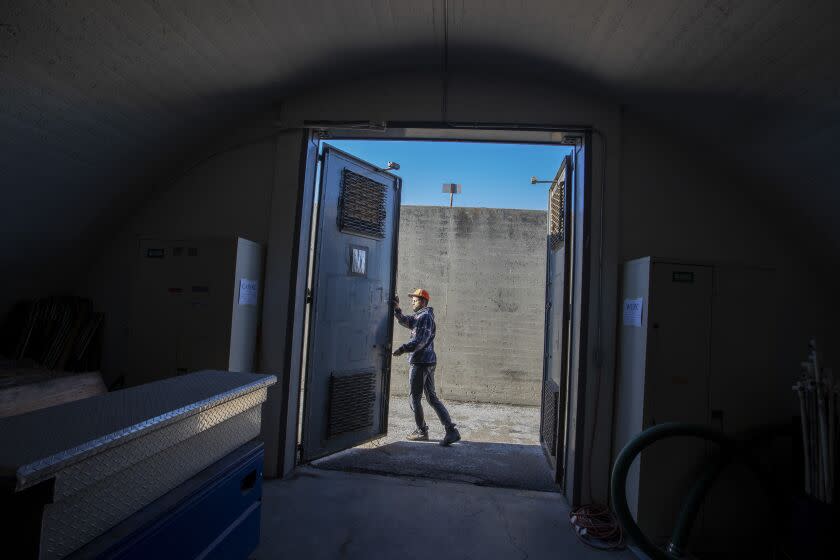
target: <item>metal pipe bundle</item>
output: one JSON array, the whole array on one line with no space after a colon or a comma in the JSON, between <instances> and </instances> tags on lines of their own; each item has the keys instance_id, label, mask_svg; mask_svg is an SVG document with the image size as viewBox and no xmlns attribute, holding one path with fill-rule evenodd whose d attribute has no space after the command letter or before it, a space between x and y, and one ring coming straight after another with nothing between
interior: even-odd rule
<instances>
[{"instance_id":1,"label":"metal pipe bundle","mask_svg":"<svg viewBox=\"0 0 840 560\"><path fill-rule=\"evenodd\" d=\"M808 360L802 363L802 377L792 388L797 393L800 405L805 481L805 492L826 503L832 503L835 490L836 452L838 429L838 411L837 400L840 389L835 383L832 370L821 367L821 361L815 342L810 340Z\"/></svg>"}]
</instances>

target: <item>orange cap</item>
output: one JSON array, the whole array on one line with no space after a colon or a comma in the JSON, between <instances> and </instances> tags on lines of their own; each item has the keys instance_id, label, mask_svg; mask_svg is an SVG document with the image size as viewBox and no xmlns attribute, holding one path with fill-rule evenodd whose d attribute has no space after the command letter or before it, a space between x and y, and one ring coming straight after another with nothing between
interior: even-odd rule
<instances>
[{"instance_id":1,"label":"orange cap","mask_svg":"<svg viewBox=\"0 0 840 560\"><path fill-rule=\"evenodd\" d=\"M427 304L430 300L430 297L429 292L423 289L419 288L418 287L415 291L409 294L408 293L409 297L414 296L424 298L427 302Z\"/></svg>"}]
</instances>

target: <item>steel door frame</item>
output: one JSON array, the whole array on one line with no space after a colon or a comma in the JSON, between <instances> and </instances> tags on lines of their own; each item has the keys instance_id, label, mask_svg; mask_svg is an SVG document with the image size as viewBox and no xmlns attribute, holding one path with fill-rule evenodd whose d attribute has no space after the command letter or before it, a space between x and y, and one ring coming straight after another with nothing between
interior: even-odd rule
<instances>
[{"instance_id":1,"label":"steel door frame","mask_svg":"<svg viewBox=\"0 0 840 560\"><path fill-rule=\"evenodd\" d=\"M386 139L406 141L462 141L496 143L519 143L539 145L556 145L583 146L584 158L580 163L586 166L583 191L582 239L576 241L572 250L582 250L581 271L580 331L582 335L579 348L568 350L580 353L580 370L586 369L586 347L590 309L588 298L591 279L591 259L583 241L591 235L592 164L592 132L600 134L593 126L573 124L539 123L410 121L304 121L301 128L310 131L311 136L320 139ZM583 448L585 408L586 371L576 372L569 371L568 385L577 384L576 412L574 418L567 417L564 439L571 437L577 450ZM577 472L572 478L570 488L564 484L563 490L570 502L576 502L581 493L581 473ZM301 193L312 192L306 185L307 177L314 182L314 174L302 174ZM578 472L582 467L581 453L575 456L570 469ZM428 131L428 135L406 135L405 130ZM302 167L309 169L306 150L302 154ZM288 395L290 406L297 404L297 395ZM304 244L305 232L297 230L298 239ZM293 327L302 330L302 324L297 320ZM600 223L602 238L605 233L604 224ZM289 375L303 375L299 369ZM303 298L305 294L295 294L294 297ZM292 472L290 467L283 474ZM563 475L572 473L568 469Z\"/></svg>"}]
</instances>

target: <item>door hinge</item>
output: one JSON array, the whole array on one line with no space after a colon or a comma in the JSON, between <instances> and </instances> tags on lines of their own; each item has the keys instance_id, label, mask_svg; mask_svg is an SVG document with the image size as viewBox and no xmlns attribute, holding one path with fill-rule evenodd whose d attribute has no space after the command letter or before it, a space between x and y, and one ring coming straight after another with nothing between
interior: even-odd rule
<instances>
[{"instance_id":1,"label":"door hinge","mask_svg":"<svg viewBox=\"0 0 840 560\"><path fill-rule=\"evenodd\" d=\"M307 304L311 304L313 300L313 295L311 289L307 288L305 291L305 303Z\"/></svg>"}]
</instances>

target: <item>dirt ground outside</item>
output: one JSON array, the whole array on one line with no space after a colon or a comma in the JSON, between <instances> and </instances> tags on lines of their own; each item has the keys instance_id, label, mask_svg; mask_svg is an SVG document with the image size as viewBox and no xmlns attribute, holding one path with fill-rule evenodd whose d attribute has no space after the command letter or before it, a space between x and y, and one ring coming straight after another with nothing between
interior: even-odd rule
<instances>
[{"instance_id":1,"label":"dirt ground outside","mask_svg":"<svg viewBox=\"0 0 840 560\"><path fill-rule=\"evenodd\" d=\"M539 445L540 408L535 406L520 406L500 404L443 401L460 432L463 440L493 443L502 443L524 445ZM372 448L402 440L407 434L415 429L414 417L407 396L393 396L389 402L389 423L387 436L364 445L360 447ZM430 430L430 438L435 439L442 437L445 431L434 412L424 399L422 400L425 418Z\"/></svg>"}]
</instances>

